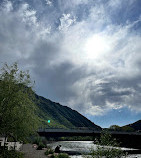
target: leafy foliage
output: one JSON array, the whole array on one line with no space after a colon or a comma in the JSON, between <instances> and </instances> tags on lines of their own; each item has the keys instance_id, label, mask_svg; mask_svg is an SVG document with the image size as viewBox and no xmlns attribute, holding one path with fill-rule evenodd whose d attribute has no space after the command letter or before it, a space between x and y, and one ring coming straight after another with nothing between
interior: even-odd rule
<instances>
[{"instance_id":1,"label":"leafy foliage","mask_svg":"<svg viewBox=\"0 0 141 158\"><path fill-rule=\"evenodd\" d=\"M18 152L14 150L9 150L11 151L5 150L3 152L3 149L0 153L0 158L24 158L24 154L20 152Z\"/></svg>"},{"instance_id":2,"label":"leafy foliage","mask_svg":"<svg viewBox=\"0 0 141 158\"><path fill-rule=\"evenodd\" d=\"M40 143L41 141L42 143L42 137L38 136L32 136L31 144L32 142L32 144L36 144L39 145Z\"/></svg>"},{"instance_id":3,"label":"leafy foliage","mask_svg":"<svg viewBox=\"0 0 141 158\"><path fill-rule=\"evenodd\" d=\"M135 130L135 129L129 126L129 125L121 127L117 125L114 125L110 126L109 130L112 131L110 130L115 131L129 132L134 132Z\"/></svg>"},{"instance_id":4,"label":"leafy foliage","mask_svg":"<svg viewBox=\"0 0 141 158\"><path fill-rule=\"evenodd\" d=\"M128 132L134 132L135 131L132 127L128 126L123 126L122 128L121 126L121 131Z\"/></svg>"},{"instance_id":5,"label":"leafy foliage","mask_svg":"<svg viewBox=\"0 0 141 158\"><path fill-rule=\"evenodd\" d=\"M108 158L121 158L123 156L123 152L121 150L113 148L106 148L106 149L103 147L98 146L96 150L92 150L91 153L92 158L99 158L103 157Z\"/></svg>"},{"instance_id":6,"label":"leafy foliage","mask_svg":"<svg viewBox=\"0 0 141 158\"><path fill-rule=\"evenodd\" d=\"M55 152L51 149L48 149L45 153L45 155L53 154Z\"/></svg>"},{"instance_id":7,"label":"leafy foliage","mask_svg":"<svg viewBox=\"0 0 141 158\"><path fill-rule=\"evenodd\" d=\"M57 158L70 158L68 154L64 153L59 153L61 154L58 154Z\"/></svg>"},{"instance_id":8,"label":"leafy foliage","mask_svg":"<svg viewBox=\"0 0 141 158\"><path fill-rule=\"evenodd\" d=\"M45 145L41 142L40 142L37 148L37 150L41 150L47 146Z\"/></svg>"},{"instance_id":9,"label":"leafy foliage","mask_svg":"<svg viewBox=\"0 0 141 158\"><path fill-rule=\"evenodd\" d=\"M107 132L103 132L103 134L102 132L99 141L97 138L94 142L95 144L105 146L109 146L118 147L120 145L115 138L111 138L113 137Z\"/></svg>"},{"instance_id":10,"label":"leafy foliage","mask_svg":"<svg viewBox=\"0 0 141 158\"><path fill-rule=\"evenodd\" d=\"M45 153L46 156L50 155L49 157L51 158L70 158L70 156L68 154L64 153L55 154L53 150L50 149L48 150ZM51 154L51 155L50 155Z\"/></svg>"},{"instance_id":11,"label":"leafy foliage","mask_svg":"<svg viewBox=\"0 0 141 158\"><path fill-rule=\"evenodd\" d=\"M27 137L37 129L39 124L39 119L37 115L35 113L37 109L37 108L33 101L34 101L34 94L32 90L33 84L30 78L30 76L28 72L20 71L16 62L12 66L8 66L6 63L4 66L1 70L0 79L0 133L1 135L10 136L8 135L13 136L15 140L20 140L24 141Z\"/></svg>"},{"instance_id":12,"label":"leafy foliage","mask_svg":"<svg viewBox=\"0 0 141 158\"><path fill-rule=\"evenodd\" d=\"M117 158L115 157L119 158L123 156L125 156L125 155L122 150L118 147L119 145L119 143L115 140L117 139L113 139L110 134L106 132L107 133L102 133L100 139L98 140L96 139L94 143L97 144L96 150L92 149L91 150L91 154L92 158L100 158L104 156L106 158Z\"/></svg>"},{"instance_id":13,"label":"leafy foliage","mask_svg":"<svg viewBox=\"0 0 141 158\"><path fill-rule=\"evenodd\" d=\"M113 131L120 131L121 129L121 127L117 125L111 125L109 129Z\"/></svg>"}]
</instances>

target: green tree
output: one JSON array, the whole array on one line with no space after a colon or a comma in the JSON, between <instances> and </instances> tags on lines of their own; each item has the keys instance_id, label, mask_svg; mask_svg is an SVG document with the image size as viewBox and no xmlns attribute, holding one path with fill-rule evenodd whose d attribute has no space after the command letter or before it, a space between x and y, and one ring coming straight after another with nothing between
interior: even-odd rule
<instances>
[{"instance_id":1,"label":"green tree","mask_svg":"<svg viewBox=\"0 0 141 158\"><path fill-rule=\"evenodd\" d=\"M115 131L120 131L121 129L121 127L117 125L111 125L109 129Z\"/></svg>"},{"instance_id":2,"label":"green tree","mask_svg":"<svg viewBox=\"0 0 141 158\"><path fill-rule=\"evenodd\" d=\"M128 126L123 126L122 128L121 126L121 131L128 132L134 132L135 131L132 127Z\"/></svg>"},{"instance_id":3,"label":"green tree","mask_svg":"<svg viewBox=\"0 0 141 158\"><path fill-rule=\"evenodd\" d=\"M118 147L120 145L115 138L114 138L107 132L102 132L99 139L100 140L96 139L94 143L99 144L97 145L107 146Z\"/></svg>"},{"instance_id":4,"label":"green tree","mask_svg":"<svg viewBox=\"0 0 141 158\"><path fill-rule=\"evenodd\" d=\"M92 152L90 153L92 158L99 158L103 157L108 158L115 158L126 157L126 153L125 155L122 150L119 147L119 143L115 140L117 139L112 138L112 137L109 133L105 132L106 133L102 133L99 140L95 140L95 142L93 143L97 144L96 149L91 149L90 151Z\"/></svg>"},{"instance_id":5,"label":"green tree","mask_svg":"<svg viewBox=\"0 0 141 158\"><path fill-rule=\"evenodd\" d=\"M0 77L0 134L5 136L5 138L9 136L13 136L14 139L17 140L25 141L28 136L37 130L39 123L39 119L37 115L36 114L37 108L35 104L34 103L34 93L32 89L33 87L33 81L32 83L28 70L27 72L18 70L18 66L15 62L12 66L8 66L6 63L1 70Z\"/></svg>"}]
</instances>

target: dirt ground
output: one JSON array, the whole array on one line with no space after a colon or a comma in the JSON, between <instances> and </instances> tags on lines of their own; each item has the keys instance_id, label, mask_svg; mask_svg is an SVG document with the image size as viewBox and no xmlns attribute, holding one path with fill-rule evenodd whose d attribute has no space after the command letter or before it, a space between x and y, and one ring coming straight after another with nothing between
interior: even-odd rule
<instances>
[{"instance_id":1,"label":"dirt ground","mask_svg":"<svg viewBox=\"0 0 141 158\"><path fill-rule=\"evenodd\" d=\"M32 144L24 144L21 149L22 150L19 150L25 154L25 158L46 158L48 157L44 155L44 154L46 150L36 150L36 148L34 148Z\"/></svg>"}]
</instances>

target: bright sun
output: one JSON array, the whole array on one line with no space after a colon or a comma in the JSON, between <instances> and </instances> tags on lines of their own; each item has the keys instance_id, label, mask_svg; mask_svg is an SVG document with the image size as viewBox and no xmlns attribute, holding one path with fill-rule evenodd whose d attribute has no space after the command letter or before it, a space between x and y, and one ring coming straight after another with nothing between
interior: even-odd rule
<instances>
[{"instance_id":1,"label":"bright sun","mask_svg":"<svg viewBox=\"0 0 141 158\"><path fill-rule=\"evenodd\" d=\"M104 37L99 36L101 35L95 35L91 37L92 38L87 39L84 49L85 49L86 55L88 59L98 59L105 55L107 51L111 50L110 49L108 41L106 40L109 40Z\"/></svg>"}]
</instances>

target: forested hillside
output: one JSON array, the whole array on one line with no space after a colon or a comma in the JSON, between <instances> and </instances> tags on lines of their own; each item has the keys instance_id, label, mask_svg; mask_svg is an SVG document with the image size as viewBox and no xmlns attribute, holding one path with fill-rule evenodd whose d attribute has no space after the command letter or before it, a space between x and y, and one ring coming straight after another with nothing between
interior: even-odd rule
<instances>
[{"instance_id":1,"label":"forested hillside","mask_svg":"<svg viewBox=\"0 0 141 158\"><path fill-rule=\"evenodd\" d=\"M36 95L36 99L35 103L38 105L39 109L39 115L42 121L45 126L45 127L68 128L83 127L83 128L87 127L96 129L97 130L101 130L101 127L100 127L96 125L85 117L76 111L66 106L63 106L58 103L52 102L52 101L40 96ZM50 123L48 123L48 120L50 120Z\"/></svg>"}]
</instances>

